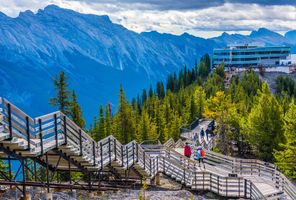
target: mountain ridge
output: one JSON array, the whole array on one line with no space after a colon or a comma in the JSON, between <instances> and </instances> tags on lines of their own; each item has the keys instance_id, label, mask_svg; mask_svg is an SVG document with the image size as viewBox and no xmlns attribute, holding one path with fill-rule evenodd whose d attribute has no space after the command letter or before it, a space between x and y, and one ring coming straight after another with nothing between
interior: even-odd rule
<instances>
[{"instance_id":1,"label":"mountain ridge","mask_svg":"<svg viewBox=\"0 0 296 200\"><path fill-rule=\"evenodd\" d=\"M65 9L54 5L50 5L43 9L39 9L36 13L29 11L21 12L18 17L13 18L0 13L0 76L4 78L0 79L0 88L1 96L9 98L31 114L37 116L55 109L46 104L49 98L54 95L52 80L61 70L65 71L71 83L71 89L75 89L88 122L92 121L92 116L96 115L99 104L105 104L111 102L116 108L119 85L122 84L129 99L145 88L159 80L165 80L166 76L181 69L185 65L192 68L195 59L199 59L205 53L212 54L213 48L221 48L239 41L243 43L250 42L262 42L266 45L280 45L291 44L292 33L288 34L290 38L270 33L271 37L267 34L252 35L224 34L218 37L206 39L186 33L179 35L160 33L156 31L137 33L115 23L106 15L82 14L69 9ZM268 31L258 29L260 33ZM34 109L34 105L38 105L39 109Z\"/></svg>"}]
</instances>

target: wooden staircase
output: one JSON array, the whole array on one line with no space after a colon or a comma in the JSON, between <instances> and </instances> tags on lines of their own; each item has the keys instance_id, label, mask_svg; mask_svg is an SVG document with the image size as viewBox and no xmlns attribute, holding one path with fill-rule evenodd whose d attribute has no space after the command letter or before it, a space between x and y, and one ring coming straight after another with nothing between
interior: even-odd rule
<instances>
[{"instance_id":1,"label":"wooden staircase","mask_svg":"<svg viewBox=\"0 0 296 200\"><path fill-rule=\"evenodd\" d=\"M171 139L164 144L162 149L151 154L144 150L135 140L125 145L121 144L118 140L111 135L98 142L96 142L85 132L66 116L60 112L56 112L33 119L12 104L4 98L0 98L0 148L1 146L0 156L5 156L7 152L11 151L17 154L21 158L38 158L48 168L55 170L81 171L85 173L92 173L110 171L123 180L128 178L141 180L145 177L151 180L160 173L164 173L191 190L205 190L214 192L222 196L238 198L263 199L296 199L296 190L294 185L272 165L256 160L251 160L237 159L208 151L207 150L206 169L198 167L198 163L195 161L183 156L180 147L184 144L180 139L176 142Z\"/></svg>"}]
</instances>

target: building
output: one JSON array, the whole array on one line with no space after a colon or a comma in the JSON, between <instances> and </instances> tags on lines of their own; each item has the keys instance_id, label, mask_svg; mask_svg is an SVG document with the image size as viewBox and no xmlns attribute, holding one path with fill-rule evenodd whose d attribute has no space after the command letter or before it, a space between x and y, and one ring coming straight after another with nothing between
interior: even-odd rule
<instances>
[{"instance_id":1,"label":"building","mask_svg":"<svg viewBox=\"0 0 296 200\"><path fill-rule=\"evenodd\" d=\"M233 46L221 49L214 49L213 62L214 67L220 65L218 64L224 63L225 69L230 68L234 68L265 67L288 66L292 64L291 55L291 48L286 46L264 47L244 45L242 46Z\"/></svg>"}]
</instances>

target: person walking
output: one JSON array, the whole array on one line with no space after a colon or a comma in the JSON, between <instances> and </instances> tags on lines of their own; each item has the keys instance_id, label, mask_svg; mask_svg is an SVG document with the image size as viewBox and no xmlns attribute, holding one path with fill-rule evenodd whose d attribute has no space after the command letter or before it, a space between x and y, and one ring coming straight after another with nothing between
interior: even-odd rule
<instances>
[{"instance_id":1,"label":"person walking","mask_svg":"<svg viewBox=\"0 0 296 200\"><path fill-rule=\"evenodd\" d=\"M203 127L200 133L201 137L204 138L205 132L204 134L204 130Z\"/></svg>"},{"instance_id":2,"label":"person walking","mask_svg":"<svg viewBox=\"0 0 296 200\"><path fill-rule=\"evenodd\" d=\"M209 132L209 129L207 128L205 132L206 132L206 136L208 142L209 140L208 136Z\"/></svg>"},{"instance_id":3,"label":"person walking","mask_svg":"<svg viewBox=\"0 0 296 200\"><path fill-rule=\"evenodd\" d=\"M197 150L195 160L196 158L199 162L199 167L201 167L201 162L203 164L204 170L205 168L204 160L205 156L205 152L202 146L199 146L198 148L197 146Z\"/></svg>"},{"instance_id":4,"label":"person walking","mask_svg":"<svg viewBox=\"0 0 296 200\"><path fill-rule=\"evenodd\" d=\"M191 148L187 142L185 144L184 151L184 155L189 158L191 157L192 151L191 153Z\"/></svg>"}]
</instances>

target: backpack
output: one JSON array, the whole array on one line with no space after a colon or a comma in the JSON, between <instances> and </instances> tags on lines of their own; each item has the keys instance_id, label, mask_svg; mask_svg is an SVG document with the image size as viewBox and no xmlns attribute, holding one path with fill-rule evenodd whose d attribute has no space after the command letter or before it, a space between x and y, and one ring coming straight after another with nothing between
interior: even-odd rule
<instances>
[{"instance_id":1,"label":"backpack","mask_svg":"<svg viewBox=\"0 0 296 200\"><path fill-rule=\"evenodd\" d=\"M198 149L195 155L197 156L194 158L198 159L202 158L201 157L200 149L199 151Z\"/></svg>"},{"instance_id":2,"label":"backpack","mask_svg":"<svg viewBox=\"0 0 296 200\"><path fill-rule=\"evenodd\" d=\"M205 157L205 153L203 149L201 150L200 151L201 157Z\"/></svg>"}]
</instances>

